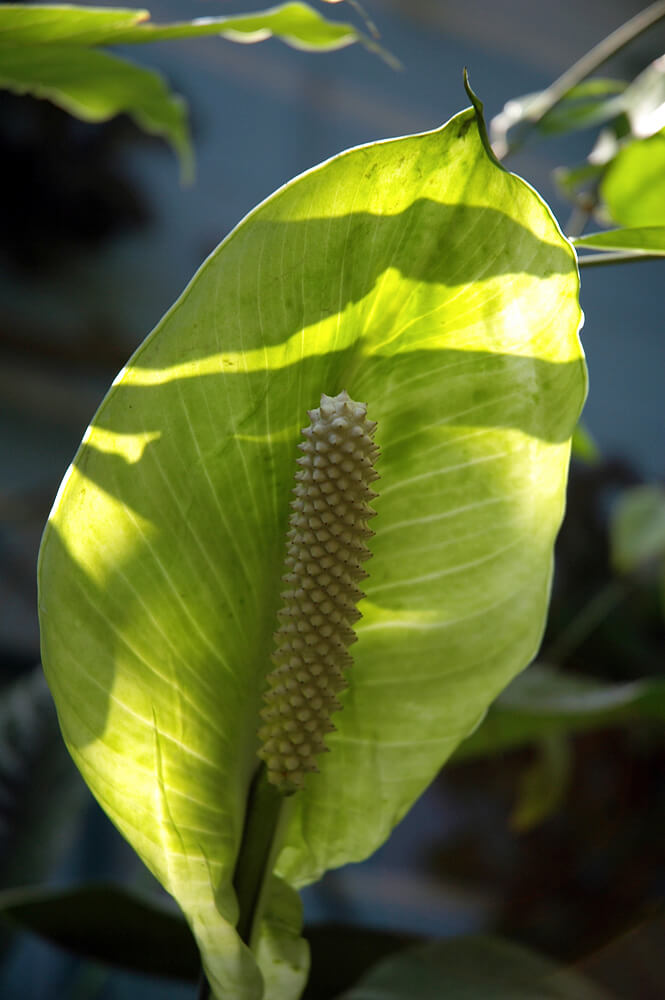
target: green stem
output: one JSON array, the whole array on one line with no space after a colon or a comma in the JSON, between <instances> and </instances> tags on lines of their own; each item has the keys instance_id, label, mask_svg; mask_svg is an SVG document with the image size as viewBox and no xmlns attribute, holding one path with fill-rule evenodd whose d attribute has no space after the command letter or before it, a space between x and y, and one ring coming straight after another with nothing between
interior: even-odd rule
<instances>
[{"instance_id":1,"label":"green stem","mask_svg":"<svg viewBox=\"0 0 665 1000\"><path fill-rule=\"evenodd\" d=\"M236 929L241 939L250 949L255 947L267 896L270 878L280 849L291 812L293 796L286 796L268 781L265 766L261 764L250 786L244 827L233 882L239 909ZM208 982L202 972L197 1000L209 1000L211 994Z\"/></svg>"},{"instance_id":2,"label":"green stem","mask_svg":"<svg viewBox=\"0 0 665 1000\"><path fill-rule=\"evenodd\" d=\"M251 948L255 943L266 899L268 883L278 854L281 848L286 826L291 814L292 796L286 796L268 781L265 767L262 763L251 785L242 839L234 876L234 885L239 907L237 930L242 940Z\"/></svg>"},{"instance_id":3,"label":"green stem","mask_svg":"<svg viewBox=\"0 0 665 1000\"><path fill-rule=\"evenodd\" d=\"M522 145L528 133L536 127L551 110L558 105L569 92L617 53L659 21L665 18L665 0L658 0L627 21L591 49L568 69L547 88L534 103L522 122L522 128L514 141L507 148L505 155L513 152Z\"/></svg>"}]
</instances>

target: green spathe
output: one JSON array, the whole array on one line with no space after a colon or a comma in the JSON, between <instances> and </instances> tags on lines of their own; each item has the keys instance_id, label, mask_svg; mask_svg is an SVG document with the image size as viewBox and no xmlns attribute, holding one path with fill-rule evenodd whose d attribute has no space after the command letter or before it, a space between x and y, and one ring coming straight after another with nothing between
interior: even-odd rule
<instances>
[{"instance_id":1,"label":"green spathe","mask_svg":"<svg viewBox=\"0 0 665 1000\"><path fill-rule=\"evenodd\" d=\"M351 680L321 767L299 792L277 871L292 885L306 884L330 867L365 857L378 847L502 688L531 659L540 641L548 599L553 543L562 516L570 441L585 396L576 256L535 191L489 159L470 109L437 131L369 145L342 154L289 183L250 214L219 247L114 383L88 431L54 505L39 557L43 661L69 748L99 801L182 908L195 933L214 992L227 1000L258 1000L262 989L257 962L232 929L238 912L231 884L256 755L259 714L276 623L294 459L305 412L342 388L367 403L381 430L380 495ZM296 996L305 960L291 933L257 949L272 1000ZM267 913L279 922L279 897Z\"/></svg>"}]
</instances>

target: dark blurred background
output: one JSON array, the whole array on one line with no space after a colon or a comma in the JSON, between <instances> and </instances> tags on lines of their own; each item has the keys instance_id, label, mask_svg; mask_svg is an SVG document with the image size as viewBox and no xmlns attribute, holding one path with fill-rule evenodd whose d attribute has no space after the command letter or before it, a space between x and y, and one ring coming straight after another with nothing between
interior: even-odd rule
<instances>
[{"instance_id":1,"label":"dark blurred background","mask_svg":"<svg viewBox=\"0 0 665 1000\"><path fill-rule=\"evenodd\" d=\"M161 70L190 105L197 165L195 184L181 188L176 160L165 144L145 136L124 116L104 125L82 124L47 103L0 93L0 681L32 683L29 672L39 660L35 568L40 534L60 481L99 402L116 373L180 292L208 253L253 206L294 175L351 145L438 126L468 103L461 84L464 65L490 119L510 97L541 89L602 37L644 6L639 0L562 0L558 4L484 0L364 0L386 46L404 65L399 73L358 46L324 56L297 52L274 41L248 46L208 38L132 48L131 59ZM529 750L449 767L371 861L330 875L304 896L309 923L363 924L389 932L433 936L494 929L610 979L618 997L665 997L665 978L654 973L645 939L661 916L665 886L665 743L657 726L588 733L572 741L570 780L556 812L528 831L517 832L511 822L517 784L530 760ZM606 519L615 494L628 485L665 478L663 263L659 261L587 270L583 273L584 343L590 367L590 393L584 418L602 456L594 466L573 463L567 520L561 536L548 647L610 578ZM55 809L31 852L6 833L13 828L11 766L0 783L0 887L49 880L55 884L106 877L152 889L150 879L77 781L59 744L47 699L35 706L25 710L42 740L20 749L34 779L35 815L50 793ZM193 997L193 987L152 982L76 961L31 937L0 938L0 995L4 998L107 1000L136 996L159 1000ZM632 593L562 658L564 667L615 681L662 674L665 658L663 620L653 588ZM556 193L551 170L584 159L592 138L582 132L564 139L533 140L507 163L548 199L564 230L571 208ZM257 9L257 1L158 0L150 8L156 21ZM665 28L659 26L610 63L607 73L629 79L665 49ZM635 987L635 961L645 968L638 992L621 992L621 969ZM319 4L326 15L359 20L351 6ZM34 838L33 812L24 819Z\"/></svg>"}]
</instances>

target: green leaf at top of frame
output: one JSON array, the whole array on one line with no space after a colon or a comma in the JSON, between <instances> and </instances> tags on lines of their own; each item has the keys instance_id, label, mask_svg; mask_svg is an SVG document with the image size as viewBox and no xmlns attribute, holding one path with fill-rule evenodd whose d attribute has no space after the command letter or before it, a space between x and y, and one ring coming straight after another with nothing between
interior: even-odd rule
<instances>
[{"instance_id":1,"label":"green leaf at top of frame","mask_svg":"<svg viewBox=\"0 0 665 1000\"><path fill-rule=\"evenodd\" d=\"M107 43L117 31L130 28L151 17L147 10L118 8L105 8L65 5L46 5L3 4L0 8L0 45L22 46L40 44L68 44L91 45Z\"/></svg>"},{"instance_id":2,"label":"green leaf at top of frame","mask_svg":"<svg viewBox=\"0 0 665 1000\"><path fill-rule=\"evenodd\" d=\"M570 442L586 392L575 255L543 201L526 183L494 164L483 145L472 109L438 130L352 149L298 177L260 205L225 239L116 380L94 418L59 492L42 541L39 570L43 660L68 746L98 800L183 910L196 936L214 991L225 998L257 1000L263 987L255 959L234 932L237 909L232 883L249 787L257 762L257 729L279 600L286 530L300 429L322 394L348 390L378 422L380 496L350 685L319 770L298 794L277 872L294 886L313 881L328 868L364 858L379 846L508 681L531 660L540 642L549 595L553 544L563 512Z\"/></svg>"},{"instance_id":3,"label":"green leaf at top of frame","mask_svg":"<svg viewBox=\"0 0 665 1000\"><path fill-rule=\"evenodd\" d=\"M142 43L172 39L217 35L231 40L249 43L261 41L273 36L296 48L329 51L351 44L363 37L351 24L329 20L308 4L298 0L263 10L240 15L203 17L181 22L160 25L150 22L150 11L119 8L100 8L80 6L34 5L29 6L10 4L0 6L0 45L37 45L66 44L87 46Z\"/></svg>"},{"instance_id":4,"label":"green leaf at top of frame","mask_svg":"<svg viewBox=\"0 0 665 1000\"><path fill-rule=\"evenodd\" d=\"M575 238L571 241L577 247L612 251L623 250L631 250L651 254L665 255L665 225L653 225L651 226L627 227L605 231Z\"/></svg>"},{"instance_id":5,"label":"green leaf at top of frame","mask_svg":"<svg viewBox=\"0 0 665 1000\"><path fill-rule=\"evenodd\" d=\"M250 14L226 17L204 17L185 22L161 25L151 23L149 11L141 10L68 6L0 5L0 87L46 99L85 121L102 122L122 112L130 114L141 128L167 139L180 157L184 177L191 176L192 155L185 101L170 92L161 75L101 50L97 46L139 43L213 35L248 44L275 36L295 48L327 52L360 41L385 56L376 42L364 38L352 25L327 19L305 3L293 2Z\"/></svg>"}]
</instances>

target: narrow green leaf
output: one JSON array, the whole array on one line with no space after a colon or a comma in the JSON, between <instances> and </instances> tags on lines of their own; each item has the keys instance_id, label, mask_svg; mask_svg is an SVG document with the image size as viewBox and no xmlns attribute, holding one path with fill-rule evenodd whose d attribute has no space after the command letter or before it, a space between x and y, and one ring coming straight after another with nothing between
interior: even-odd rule
<instances>
[{"instance_id":1,"label":"narrow green leaf","mask_svg":"<svg viewBox=\"0 0 665 1000\"><path fill-rule=\"evenodd\" d=\"M558 965L548 958L499 938L479 937L453 939L419 946L383 961L367 974L358 985L342 995L339 1000L471 1000L609 1000L603 992L588 980Z\"/></svg>"},{"instance_id":2,"label":"narrow green leaf","mask_svg":"<svg viewBox=\"0 0 665 1000\"><path fill-rule=\"evenodd\" d=\"M19 94L27 93L47 99L80 118L89 121L105 121L121 112L128 112L140 126L150 133L163 136L173 145L181 158L185 175L191 173L191 151L185 104L181 98L170 93L166 84L160 75L102 51L69 44L54 43L46 45L26 46L0 45L0 86Z\"/></svg>"},{"instance_id":3,"label":"narrow green leaf","mask_svg":"<svg viewBox=\"0 0 665 1000\"><path fill-rule=\"evenodd\" d=\"M665 558L665 488L653 485L644 485L623 491L614 509L610 522L610 537L612 564L619 573L631 573L649 564Z\"/></svg>"},{"instance_id":4,"label":"narrow green leaf","mask_svg":"<svg viewBox=\"0 0 665 1000\"><path fill-rule=\"evenodd\" d=\"M66 889L25 888L0 892L0 915L51 943L92 960L151 975L192 980L198 979L200 963L197 947L186 922L173 907L167 908L162 902L115 885L82 885Z\"/></svg>"},{"instance_id":5,"label":"narrow green leaf","mask_svg":"<svg viewBox=\"0 0 665 1000\"><path fill-rule=\"evenodd\" d=\"M620 684L608 684L578 675L563 672L540 663L532 666L509 685L492 706L482 723L457 749L454 760L462 760L536 743L549 734L581 731L633 722L640 719L665 720L665 681L652 679Z\"/></svg>"},{"instance_id":6,"label":"narrow green leaf","mask_svg":"<svg viewBox=\"0 0 665 1000\"><path fill-rule=\"evenodd\" d=\"M585 247L610 250L626 250L643 251L650 254L665 254L665 225L654 226L628 227L601 232L575 238L571 241L577 247Z\"/></svg>"},{"instance_id":7,"label":"narrow green leaf","mask_svg":"<svg viewBox=\"0 0 665 1000\"><path fill-rule=\"evenodd\" d=\"M204 17L185 22L166 25L140 24L121 32L119 40L125 43L135 43L208 35L219 35L233 41L244 43L259 42L271 37L276 37L292 47L308 51L332 51L352 44L362 38L354 26L348 23L328 20L317 10L302 2L291 2L252 14L224 17Z\"/></svg>"},{"instance_id":8,"label":"narrow green leaf","mask_svg":"<svg viewBox=\"0 0 665 1000\"><path fill-rule=\"evenodd\" d=\"M0 9L0 43L16 45L74 44L83 46L139 43L211 35L218 35L234 41L249 43L261 41L273 36L296 48L315 51L331 51L359 41L360 36L353 25L326 19L319 11L302 2L291 2L253 13L226 17L200 17L189 21L160 25L150 22L150 14L147 10L113 9L100 9L92 7L3 5Z\"/></svg>"},{"instance_id":9,"label":"narrow green leaf","mask_svg":"<svg viewBox=\"0 0 665 1000\"><path fill-rule=\"evenodd\" d=\"M299 430L322 394L347 390L379 425L381 491L350 686L324 758L298 794L277 872L295 886L311 881L330 867L363 858L379 846L504 685L533 657L541 638L549 593L553 543L562 515L571 436L585 395L585 370L577 333L580 320L576 258L545 205L530 187L492 162L470 109L436 131L352 149L292 181L251 213L220 246L115 382L88 431L57 498L42 543L39 574L43 656L69 748L97 797L161 882L175 895L196 935L214 991L222 998L258 999L262 985L254 958L233 931L238 910L231 886L256 754L259 712L272 647Z\"/></svg>"}]
</instances>

